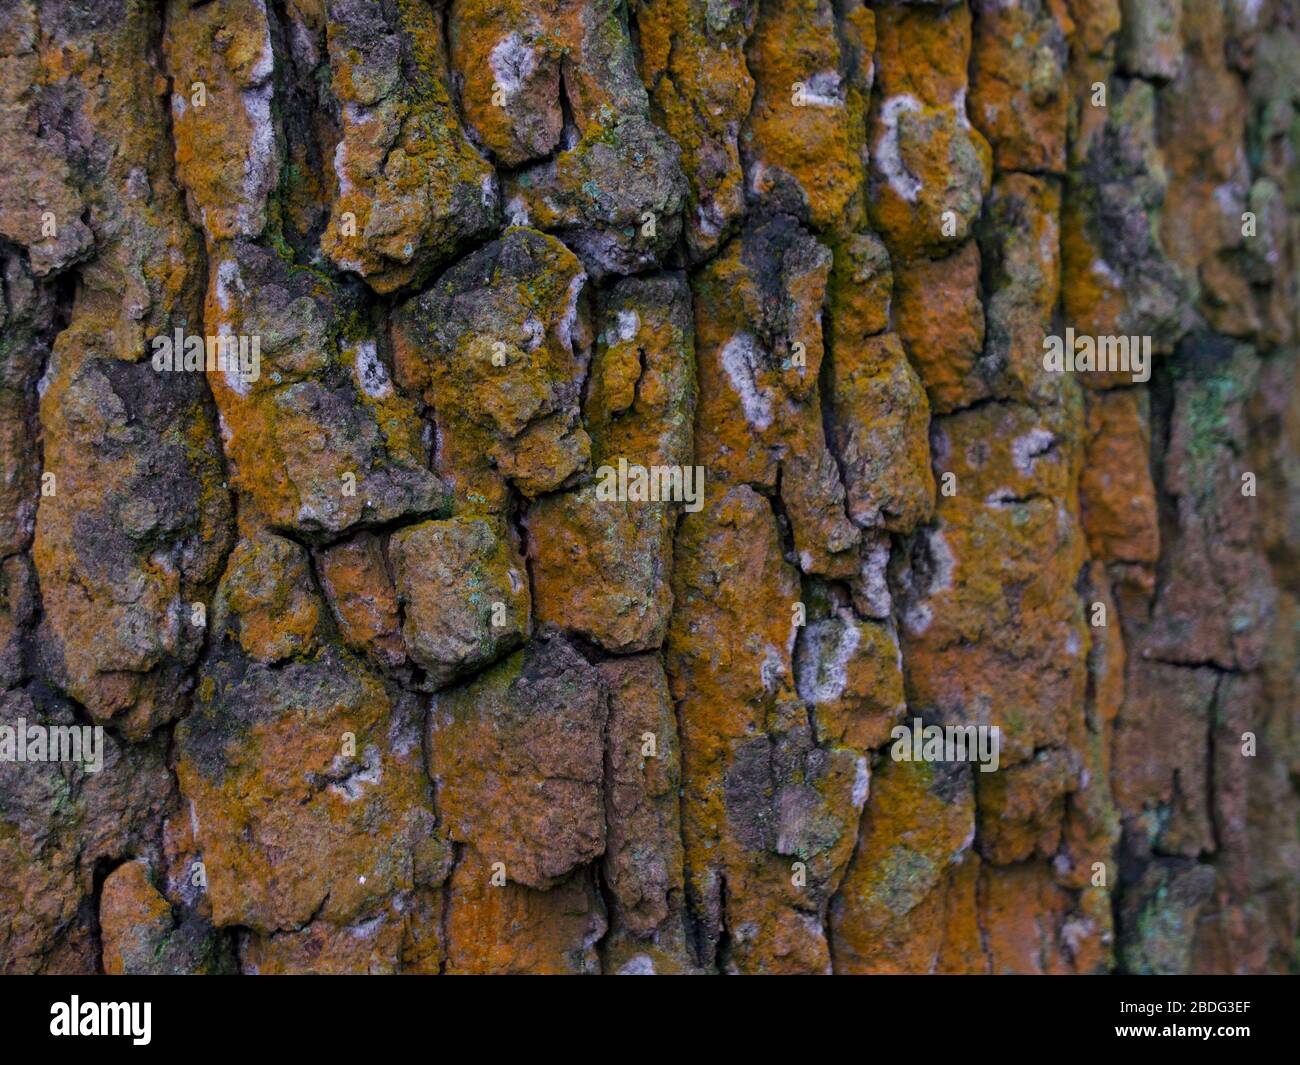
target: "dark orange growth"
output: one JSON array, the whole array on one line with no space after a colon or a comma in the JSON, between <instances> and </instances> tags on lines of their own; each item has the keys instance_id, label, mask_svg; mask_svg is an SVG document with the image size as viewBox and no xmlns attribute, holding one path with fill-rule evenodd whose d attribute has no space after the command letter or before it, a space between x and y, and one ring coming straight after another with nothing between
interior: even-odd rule
<instances>
[{"instance_id":1,"label":"dark orange growth","mask_svg":"<svg viewBox=\"0 0 1300 1065\"><path fill-rule=\"evenodd\" d=\"M0 1L0 972L921 973L1279 972L1296 968L1300 913L1300 4L1293 0L172 0ZM257 373L158 371L150 341L175 335L257 339ZM1042 355L1067 332L1105 349L1149 338L1145 371L1057 372ZM102 766L17 757L21 729L103 728Z\"/></svg>"}]
</instances>

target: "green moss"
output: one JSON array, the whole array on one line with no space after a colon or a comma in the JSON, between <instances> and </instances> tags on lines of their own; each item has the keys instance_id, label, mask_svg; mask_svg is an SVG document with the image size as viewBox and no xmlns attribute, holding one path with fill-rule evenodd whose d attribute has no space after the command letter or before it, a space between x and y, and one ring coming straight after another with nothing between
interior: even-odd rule
<instances>
[{"instance_id":1,"label":"green moss","mask_svg":"<svg viewBox=\"0 0 1300 1065\"><path fill-rule=\"evenodd\" d=\"M1205 379L1188 397L1186 420L1188 432L1187 446L1189 480L1197 497L1203 497L1209 494L1223 450L1231 444L1227 421L1227 407L1239 397L1239 384L1232 377L1224 375Z\"/></svg>"}]
</instances>

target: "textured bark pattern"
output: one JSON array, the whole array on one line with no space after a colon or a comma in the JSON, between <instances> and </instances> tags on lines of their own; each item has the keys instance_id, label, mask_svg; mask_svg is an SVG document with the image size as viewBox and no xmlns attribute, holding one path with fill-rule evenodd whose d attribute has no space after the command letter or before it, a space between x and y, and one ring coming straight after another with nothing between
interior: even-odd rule
<instances>
[{"instance_id":1,"label":"textured bark pattern","mask_svg":"<svg viewBox=\"0 0 1300 1065\"><path fill-rule=\"evenodd\" d=\"M104 726L104 766L0 759L0 970L7 972L912 973L1278 972L1296 967L1300 912L1300 2L1281 0L0 0L0 724ZM1044 343L1067 334L1151 338L1152 375L1048 370ZM998 726L1000 765L895 758L896 726ZM605 498L599 471L620 464L704 468L701 505ZM157 368L158 341L179 335L257 341L259 373Z\"/></svg>"}]
</instances>

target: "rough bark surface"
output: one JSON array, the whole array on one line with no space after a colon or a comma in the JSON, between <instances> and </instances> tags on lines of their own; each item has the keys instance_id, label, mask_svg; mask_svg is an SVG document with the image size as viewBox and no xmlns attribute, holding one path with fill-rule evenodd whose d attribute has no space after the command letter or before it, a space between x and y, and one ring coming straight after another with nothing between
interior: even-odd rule
<instances>
[{"instance_id":1,"label":"rough bark surface","mask_svg":"<svg viewBox=\"0 0 1300 1065\"><path fill-rule=\"evenodd\" d=\"M1258 0L0 0L0 726L0 972L830 973L1247 973L1295 970L1300 905L1300 1ZM1053 371L1043 352L1068 335L1150 338L1150 374ZM898 727L998 727L999 763L898 757ZM603 469L703 467L698 502L606 498ZM102 725L103 766L15 757L18 729ZM160 337L256 339L259 371L157 364Z\"/></svg>"}]
</instances>

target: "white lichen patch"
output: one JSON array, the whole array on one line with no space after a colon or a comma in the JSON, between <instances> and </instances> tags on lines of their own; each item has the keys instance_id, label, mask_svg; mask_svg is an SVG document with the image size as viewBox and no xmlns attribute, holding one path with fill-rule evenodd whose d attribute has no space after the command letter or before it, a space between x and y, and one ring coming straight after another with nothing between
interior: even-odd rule
<instances>
[{"instance_id":1,"label":"white lichen patch","mask_svg":"<svg viewBox=\"0 0 1300 1065\"><path fill-rule=\"evenodd\" d=\"M381 759L377 748L370 744L363 751L361 757L362 768L352 771L340 780L330 785L329 790L341 796L348 802L356 801L364 795L366 784L378 784L382 777ZM338 774L346 770L346 762L337 755L331 767L331 772Z\"/></svg>"},{"instance_id":2,"label":"white lichen patch","mask_svg":"<svg viewBox=\"0 0 1300 1065\"><path fill-rule=\"evenodd\" d=\"M720 363L740 401L746 421L754 428L760 431L767 429L772 422L773 408L772 398L768 391L758 386L757 377L761 364L759 343L751 334L741 332L732 337L721 350L719 357Z\"/></svg>"},{"instance_id":3,"label":"white lichen patch","mask_svg":"<svg viewBox=\"0 0 1300 1065\"><path fill-rule=\"evenodd\" d=\"M635 310L620 310L616 317L616 337L618 342L625 342L635 339L639 332L641 323L639 316Z\"/></svg>"},{"instance_id":4,"label":"white lichen patch","mask_svg":"<svg viewBox=\"0 0 1300 1065\"><path fill-rule=\"evenodd\" d=\"M844 106L844 92L840 75L837 71L817 71L805 82L802 97L804 104L809 106L840 107Z\"/></svg>"},{"instance_id":5,"label":"white lichen patch","mask_svg":"<svg viewBox=\"0 0 1300 1065\"><path fill-rule=\"evenodd\" d=\"M765 649L763 661L760 665L760 681L765 691L775 691L780 685L781 679L786 675L786 668L779 649L769 644Z\"/></svg>"},{"instance_id":6,"label":"white lichen patch","mask_svg":"<svg viewBox=\"0 0 1300 1065\"><path fill-rule=\"evenodd\" d=\"M267 196L278 181L278 164L272 104L274 92L274 57L269 18L264 0L257 0L256 4L265 32L257 57L248 73L246 83L240 94L249 126L243 172L242 197L236 213L237 227L242 236L257 237L265 223L265 205Z\"/></svg>"},{"instance_id":7,"label":"white lichen patch","mask_svg":"<svg viewBox=\"0 0 1300 1065\"><path fill-rule=\"evenodd\" d=\"M507 99L521 92L526 82L537 68L536 51L526 45L519 33L511 33L497 43L489 53L489 63L495 83L506 95Z\"/></svg>"},{"instance_id":8,"label":"white lichen patch","mask_svg":"<svg viewBox=\"0 0 1300 1065\"><path fill-rule=\"evenodd\" d=\"M892 599L887 580L887 572L890 559L890 547L888 539L883 538L870 543L863 552L858 586L855 590L855 595L860 595L865 602L866 610L872 617L885 618L892 613Z\"/></svg>"},{"instance_id":9,"label":"white lichen patch","mask_svg":"<svg viewBox=\"0 0 1300 1065\"><path fill-rule=\"evenodd\" d=\"M835 700L842 695L848 683L848 665L861 641L861 630L853 620L837 617L816 622L809 626L799 647L795 662L796 686L800 696L804 701L814 705Z\"/></svg>"},{"instance_id":10,"label":"white lichen patch","mask_svg":"<svg viewBox=\"0 0 1300 1065\"><path fill-rule=\"evenodd\" d=\"M1122 288L1123 281L1111 265L1103 259L1097 258L1091 262L1090 272L1106 281L1110 285L1116 288Z\"/></svg>"},{"instance_id":11,"label":"white lichen patch","mask_svg":"<svg viewBox=\"0 0 1300 1065\"><path fill-rule=\"evenodd\" d=\"M855 764L855 776L851 794L851 801L854 808L860 810L864 807L870 793L870 771L869 764L865 758L859 757Z\"/></svg>"},{"instance_id":12,"label":"white lichen patch","mask_svg":"<svg viewBox=\"0 0 1300 1065\"><path fill-rule=\"evenodd\" d=\"M1038 427L1012 441L1011 450L1013 462L1017 470L1025 476L1032 476L1036 459L1052 448L1056 441L1056 436L1049 430Z\"/></svg>"},{"instance_id":13,"label":"white lichen patch","mask_svg":"<svg viewBox=\"0 0 1300 1065\"><path fill-rule=\"evenodd\" d=\"M375 399L385 399L393 396L393 389L386 368L378 355L376 341L369 339L360 342L349 349L349 355L353 360L354 374L359 386L366 395Z\"/></svg>"},{"instance_id":14,"label":"white lichen patch","mask_svg":"<svg viewBox=\"0 0 1300 1065\"><path fill-rule=\"evenodd\" d=\"M580 272L571 281L568 288L566 308L557 326L557 333L566 350L571 352L573 348L573 331L577 321L579 295L588 278L585 272Z\"/></svg>"},{"instance_id":15,"label":"white lichen patch","mask_svg":"<svg viewBox=\"0 0 1300 1065\"><path fill-rule=\"evenodd\" d=\"M233 293L236 291L243 295L245 289L239 267L238 262L232 259L222 260L218 266L215 277L215 286L214 290L218 307L222 314L227 314L231 311Z\"/></svg>"},{"instance_id":16,"label":"white lichen patch","mask_svg":"<svg viewBox=\"0 0 1300 1065\"><path fill-rule=\"evenodd\" d=\"M526 203L520 196L515 196L509 202L506 208L506 215L508 223L513 226L529 226L530 218Z\"/></svg>"},{"instance_id":17,"label":"white lichen patch","mask_svg":"<svg viewBox=\"0 0 1300 1065\"><path fill-rule=\"evenodd\" d=\"M707 239L711 240L720 235L725 220L721 212L714 203L700 203L696 208L696 224L701 234Z\"/></svg>"},{"instance_id":18,"label":"white lichen patch","mask_svg":"<svg viewBox=\"0 0 1300 1065\"><path fill-rule=\"evenodd\" d=\"M893 191L907 202L916 204L923 183L907 168L901 154L898 124L901 115L908 112L919 113L922 109L921 103L908 93L888 98L883 104L880 111L880 119L883 129L875 148L875 160L880 171Z\"/></svg>"},{"instance_id":19,"label":"white lichen patch","mask_svg":"<svg viewBox=\"0 0 1300 1065\"><path fill-rule=\"evenodd\" d=\"M926 593L932 595L952 588L956 561L943 533L936 529L929 531L927 538L929 554L932 568Z\"/></svg>"},{"instance_id":20,"label":"white lichen patch","mask_svg":"<svg viewBox=\"0 0 1300 1065\"><path fill-rule=\"evenodd\" d=\"M224 365L220 366L223 379L227 387L242 398L246 398L251 392L253 378L244 373L238 357L228 355ZM226 343L225 338L230 338L229 345L225 350L229 352L238 351L240 339L234 336L229 326L223 323L218 330L218 337L222 339L222 344Z\"/></svg>"}]
</instances>

